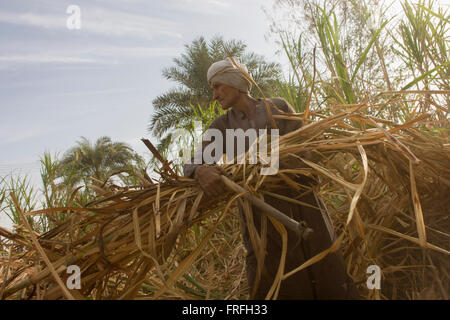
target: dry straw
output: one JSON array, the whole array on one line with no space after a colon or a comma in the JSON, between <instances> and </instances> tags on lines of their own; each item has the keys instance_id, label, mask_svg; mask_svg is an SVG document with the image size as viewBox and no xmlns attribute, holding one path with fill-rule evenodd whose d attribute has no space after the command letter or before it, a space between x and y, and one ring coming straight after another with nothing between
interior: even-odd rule
<instances>
[{"instance_id":1,"label":"dry straw","mask_svg":"<svg viewBox=\"0 0 450 320\"><path fill-rule=\"evenodd\" d=\"M331 247L292 270L283 270L287 239L285 226L271 217L266 223L273 223L283 239L283 254L276 279L267 295L267 299L276 299L282 281L323 258L329 252L341 249L345 258L348 274L354 279L364 299L448 299L449 286L450 242L448 214L450 210L450 145L445 132L433 135L419 127L431 115L423 114L402 124L367 116L365 111L379 106L353 105L339 113L326 116L280 138L280 163L301 163L281 168L276 176L262 176L258 174L262 165L222 165L225 175L244 190L240 192L229 191L216 199L206 198L196 181L174 175L167 170L159 184L146 183L112 190L106 185L97 184L99 196L86 207L55 208L24 213L29 216L67 212L75 217L44 234L34 235L31 231L19 228L14 232L1 228L0 235L8 240L10 258L4 257L2 268L1 294L4 299L28 298L55 299L71 298L83 299L240 299L248 297L245 276L245 253L240 238L239 222L235 208L239 201L248 207L248 194L261 198L268 194L295 203L300 203L296 198L287 198L277 192L288 183L301 194L311 191L311 187L298 184L296 177L305 175L317 181L316 194L323 200L334 223L338 237ZM71 264L81 268L81 290L65 289L66 269ZM381 290L369 290L366 285L367 267L376 264L382 269ZM260 267L264 262L265 228L261 234L251 229ZM303 120L304 114L288 115L292 121ZM315 155L315 162L304 158L307 152Z\"/></svg>"}]
</instances>

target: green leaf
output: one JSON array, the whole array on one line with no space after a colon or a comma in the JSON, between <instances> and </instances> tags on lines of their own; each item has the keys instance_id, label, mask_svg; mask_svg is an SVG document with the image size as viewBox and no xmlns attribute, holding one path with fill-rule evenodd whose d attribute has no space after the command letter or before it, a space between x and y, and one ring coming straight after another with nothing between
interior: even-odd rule
<instances>
[{"instance_id":1,"label":"green leaf","mask_svg":"<svg viewBox=\"0 0 450 320\"><path fill-rule=\"evenodd\" d=\"M366 48L359 58L355 69L353 73L353 75L351 79L351 83L353 83L359 69L366 59L367 57L367 55L373 45L373 44L378 37L383 28L384 28L389 21L385 21L380 27L374 34L371 39L371 40Z\"/></svg>"},{"instance_id":2,"label":"green leaf","mask_svg":"<svg viewBox=\"0 0 450 320\"><path fill-rule=\"evenodd\" d=\"M438 71L443 68L450 65L450 61L447 62L431 70L416 78L409 83L401 89L401 91L409 89L411 87L416 84L420 81L431 75L433 72Z\"/></svg>"},{"instance_id":3,"label":"green leaf","mask_svg":"<svg viewBox=\"0 0 450 320\"><path fill-rule=\"evenodd\" d=\"M430 14L438 18L447 23L450 23L450 20L442 15L435 12L421 4L417 4L417 6L423 10L427 11Z\"/></svg>"}]
</instances>

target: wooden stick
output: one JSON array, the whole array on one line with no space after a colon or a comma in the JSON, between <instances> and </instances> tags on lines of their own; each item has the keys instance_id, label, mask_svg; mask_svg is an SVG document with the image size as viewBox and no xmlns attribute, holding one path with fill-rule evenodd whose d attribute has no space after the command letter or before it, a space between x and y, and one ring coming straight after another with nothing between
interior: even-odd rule
<instances>
[{"instance_id":1,"label":"wooden stick","mask_svg":"<svg viewBox=\"0 0 450 320\"><path fill-rule=\"evenodd\" d=\"M168 162L162 157L158 151L148 139L146 139L142 138L141 140L153 154L162 164L163 166L163 170L166 168L172 175L177 176L176 174L171 168Z\"/></svg>"},{"instance_id":2,"label":"wooden stick","mask_svg":"<svg viewBox=\"0 0 450 320\"><path fill-rule=\"evenodd\" d=\"M262 200L256 197L251 194L246 190L237 184L226 177L222 175L221 178L225 185L230 189L235 192L239 193L243 193L248 192L245 196L252 202L254 206L262 210L269 215L276 219L289 229L293 231L302 239L306 240L313 231L312 229L307 227L306 223L303 221L298 222L289 217L280 211L274 208Z\"/></svg>"}]
</instances>

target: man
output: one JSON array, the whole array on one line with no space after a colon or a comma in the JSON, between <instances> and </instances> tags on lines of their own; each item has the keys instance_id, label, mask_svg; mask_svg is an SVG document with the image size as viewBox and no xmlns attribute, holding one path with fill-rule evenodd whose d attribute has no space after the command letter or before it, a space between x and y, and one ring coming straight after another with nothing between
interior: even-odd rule
<instances>
[{"instance_id":1,"label":"man","mask_svg":"<svg viewBox=\"0 0 450 320\"><path fill-rule=\"evenodd\" d=\"M206 76L213 91L213 98L219 102L224 110L229 110L226 114L220 116L211 123L210 129L219 129L225 138L226 129L267 129L269 133L273 126L264 101L250 97L251 84L239 69L228 58L211 65ZM263 197L265 202L297 221L305 221L314 232L307 241L299 241L295 233L288 230L288 246L285 269L285 273L294 269L313 256L330 247L335 237L331 221L327 215L319 210L313 192L297 191L287 185L284 190L280 190L285 196L296 199L311 206L302 206L267 196ZM346 273L344 261L340 251L328 255L322 260L282 281L278 299L358 299L359 295L354 284ZM239 210L243 231L244 244L248 252L247 259L247 276L252 299L264 299L271 287L278 269L282 250L281 236L270 222L267 223L267 237L263 269L258 272L258 263L248 229L249 223L245 217L242 205L240 205ZM226 191L220 177L221 172L215 165L186 164L184 168L184 174L197 180L207 196L216 197ZM272 114L293 113L293 108L283 98L267 99ZM301 122L285 119L274 119L281 136L301 127ZM261 218L264 213L252 206L253 222L258 234L261 235ZM311 184L312 180L302 176L302 184ZM247 72L246 66L239 64L239 68ZM223 155L227 152L224 138ZM203 141L202 150L210 143ZM291 165L280 163L281 168ZM249 146L246 142L246 151Z\"/></svg>"}]
</instances>

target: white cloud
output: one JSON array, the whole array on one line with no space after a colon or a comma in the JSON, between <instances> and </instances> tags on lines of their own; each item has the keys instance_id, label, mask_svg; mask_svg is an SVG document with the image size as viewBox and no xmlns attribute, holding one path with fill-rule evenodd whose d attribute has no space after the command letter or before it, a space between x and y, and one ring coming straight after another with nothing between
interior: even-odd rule
<instances>
[{"instance_id":1,"label":"white cloud","mask_svg":"<svg viewBox=\"0 0 450 320\"><path fill-rule=\"evenodd\" d=\"M67 18L63 15L39 15L31 13L20 13L4 12L0 12L0 22L19 25L34 26L50 29L61 28L65 28Z\"/></svg>"},{"instance_id":2,"label":"white cloud","mask_svg":"<svg viewBox=\"0 0 450 320\"><path fill-rule=\"evenodd\" d=\"M136 47L130 47L108 46L101 46L95 47L80 50L79 54L84 54L107 57L114 58L126 57L131 58L144 58L161 57L174 56L179 54L184 49L181 47L152 47L148 46Z\"/></svg>"},{"instance_id":3,"label":"white cloud","mask_svg":"<svg viewBox=\"0 0 450 320\"><path fill-rule=\"evenodd\" d=\"M0 145L2 144L17 143L17 142L44 135L55 131L55 128L45 127L32 127L24 128L21 126L23 128L12 127L14 126L3 125L0 134L2 138L0 141Z\"/></svg>"},{"instance_id":4,"label":"white cloud","mask_svg":"<svg viewBox=\"0 0 450 320\"><path fill-rule=\"evenodd\" d=\"M189 12L193 12L208 15L222 15L226 13L222 11L228 11L231 7L231 0L220 0L222 1L216 0L168 0L167 3L169 8L176 9L182 11Z\"/></svg>"},{"instance_id":5,"label":"white cloud","mask_svg":"<svg viewBox=\"0 0 450 320\"><path fill-rule=\"evenodd\" d=\"M81 30L75 31L78 33L91 33L106 36L129 37L139 38L148 40L160 35L175 38L181 38L181 34L177 30L180 26L175 22L168 20L115 10L86 6L80 6L81 12ZM67 19L71 16L62 11L61 14L37 14L30 12L23 13L5 12L0 12L0 22L12 24L44 28L45 29L54 29L67 30Z\"/></svg>"},{"instance_id":6,"label":"white cloud","mask_svg":"<svg viewBox=\"0 0 450 320\"><path fill-rule=\"evenodd\" d=\"M69 97L72 96L93 95L102 95L109 94L107 95L118 94L122 94L139 90L139 88L133 87L128 88L119 88L121 89L115 88L111 89L93 90L70 91L60 92L52 92L41 96L50 96L54 97L59 96ZM76 110L78 115L87 115L92 112L92 108L84 108Z\"/></svg>"},{"instance_id":7,"label":"white cloud","mask_svg":"<svg viewBox=\"0 0 450 320\"><path fill-rule=\"evenodd\" d=\"M261 5L268 5L272 4L273 0L198 0L165 0L169 9L174 9L185 12L190 12L202 14L208 16L223 16L228 18L226 19L232 19L235 14L244 14L249 16L249 19L252 15L252 13L259 13Z\"/></svg>"},{"instance_id":8,"label":"white cloud","mask_svg":"<svg viewBox=\"0 0 450 320\"><path fill-rule=\"evenodd\" d=\"M82 58L70 56L60 56L50 55L44 53L40 54L20 55L0 56L0 62L4 62L35 63L90 63L99 62L95 60L87 58Z\"/></svg>"},{"instance_id":9,"label":"white cloud","mask_svg":"<svg viewBox=\"0 0 450 320\"><path fill-rule=\"evenodd\" d=\"M19 64L44 63L80 64L118 64L121 59L150 59L156 57L168 57L177 55L184 50L180 47L130 47L108 46L96 46L98 47L80 48L71 48L70 51L63 47L59 47L50 51L44 51L31 54L13 54L0 56L0 69L4 69Z\"/></svg>"},{"instance_id":10,"label":"white cloud","mask_svg":"<svg viewBox=\"0 0 450 320\"><path fill-rule=\"evenodd\" d=\"M81 8L82 30L105 35L120 36L128 36L146 39L151 39L156 35L162 35L177 38L181 38L181 34L175 30L178 26L177 23L167 20L118 11L98 8Z\"/></svg>"}]
</instances>

